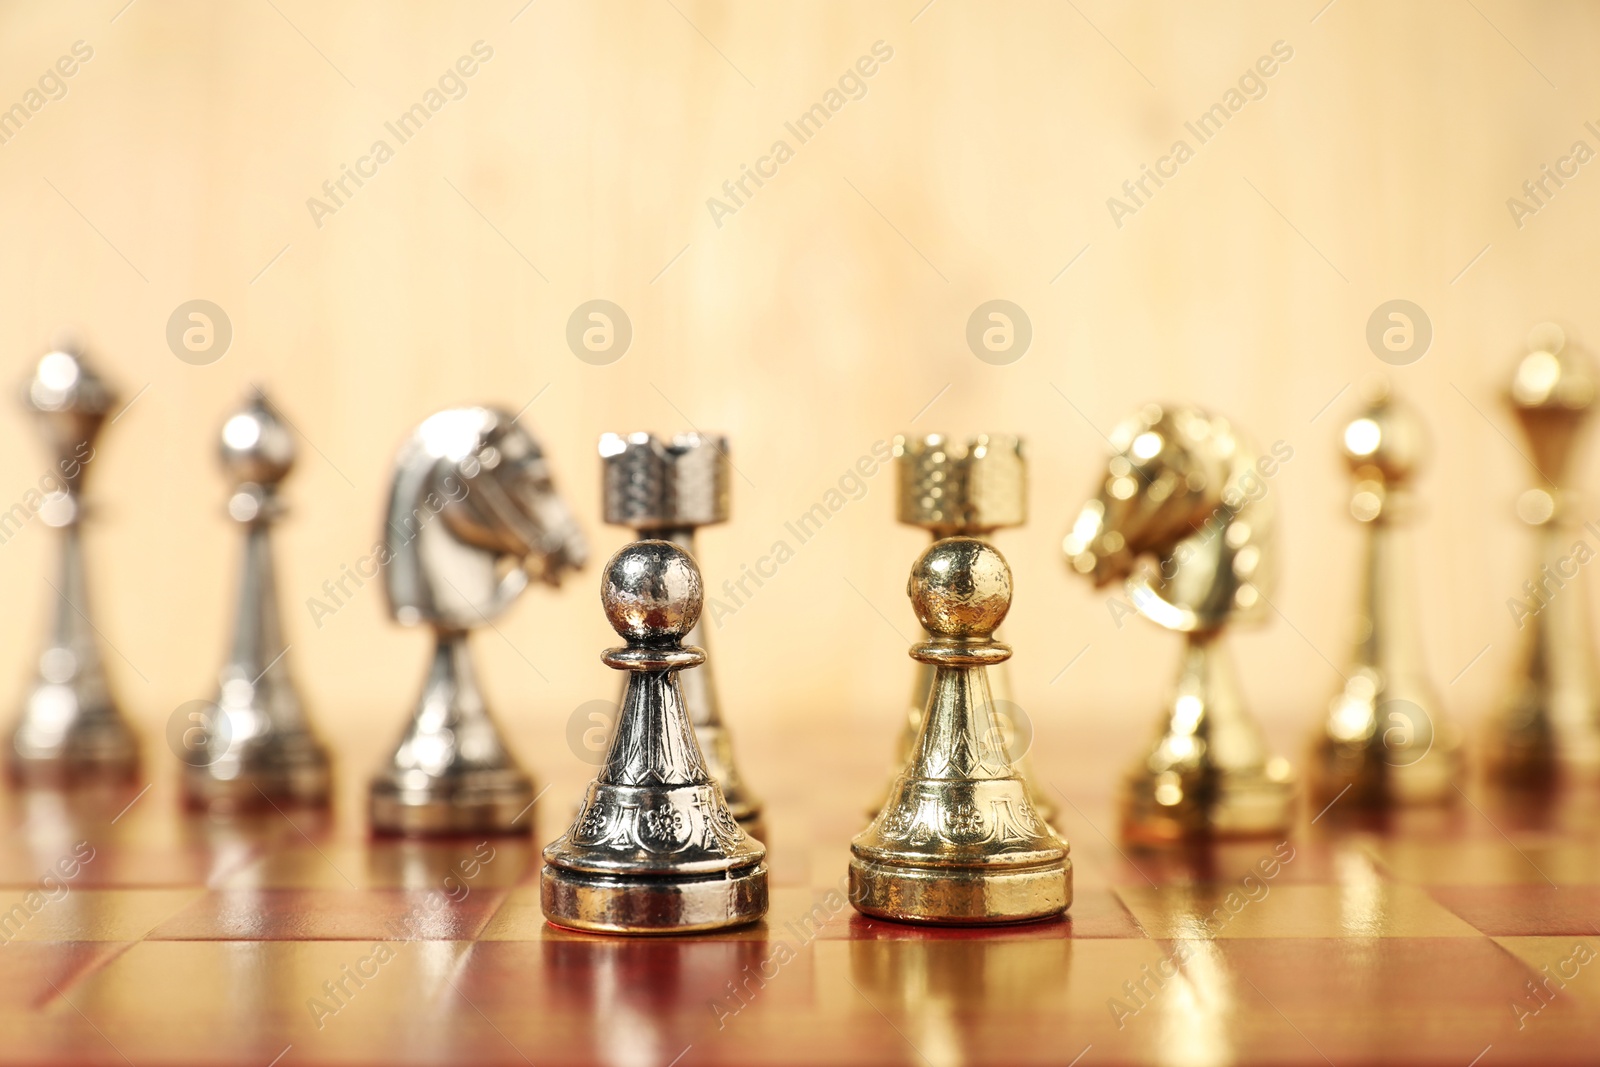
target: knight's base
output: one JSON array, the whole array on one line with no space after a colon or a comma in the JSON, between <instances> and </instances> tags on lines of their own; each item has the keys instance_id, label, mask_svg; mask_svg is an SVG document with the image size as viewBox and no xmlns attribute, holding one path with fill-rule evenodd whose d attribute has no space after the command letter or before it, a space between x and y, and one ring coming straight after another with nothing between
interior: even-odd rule
<instances>
[{"instance_id":1,"label":"knight's base","mask_svg":"<svg viewBox=\"0 0 1600 1067\"><path fill-rule=\"evenodd\" d=\"M1003 924L1040 920L1063 914L1072 901L1071 859L1038 866L1016 868L936 867L890 864L853 856L849 868L849 899L856 909L866 915L902 922L959 925Z\"/></svg>"},{"instance_id":2,"label":"knight's base","mask_svg":"<svg viewBox=\"0 0 1600 1067\"><path fill-rule=\"evenodd\" d=\"M547 920L554 925L589 932L647 935L664 935L721 929L759 921L766 913L768 905L768 874L765 862L715 875L694 877L632 876L580 871L544 864L541 874L541 906Z\"/></svg>"},{"instance_id":3,"label":"knight's base","mask_svg":"<svg viewBox=\"0 0 1600 1067\"><path fill-rule=\"evenodd\" d=\"M1218 783L1214 796L1206 799L1187 792L1171 799L1156 776L1137 771L1125 780L1120 802L1122 839L1134 845L1162 846L1192 842L1245 839L1285 835L1293 825L1295 788L1292 781L1272 779L1263 773L1226 776Z\"/></svg>"},{"instance_id":4,"label":"knight's base","mask_svg":"<svg viewBox=\"0 0 1600 1067\"><path fill-rule=\"evenodd\" d=\"M385 777L372 782L369 804L370 823L373 833L413 836L504 835L529 833L534 825L533 804L536 796L531 779L521 775L485 774L481 781L471 776L457 779L438 780L421 789L401 789Z\"/></svg>"},{"instance_id":5,"label":"knight's base","mask_svg":"<svg viewBox=\"0 0 1600 1067\"><path fill-rule=\"evenodd\" d=\"M237 774L224 778L217 775L215 767L193 766L186 768L184 774L184 799L191 807L239 809L284 805L299 807L326 806L329 802L332 786L331 767L325 752L317 750L294 763L240 768Z\"/></svg>"}]
</instances>

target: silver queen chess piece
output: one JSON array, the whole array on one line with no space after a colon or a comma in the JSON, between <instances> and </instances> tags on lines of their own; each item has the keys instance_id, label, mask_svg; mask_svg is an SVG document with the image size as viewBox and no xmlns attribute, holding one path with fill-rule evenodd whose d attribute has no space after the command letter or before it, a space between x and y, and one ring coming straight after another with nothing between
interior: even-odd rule
<instances>
[{"instance_id":1,"label":"silver queen chess piece","mask_svg":"<svg viewBox=\"0 0 1600 1067\"><path fill-rule=\"evenodd\" d=\"M479 689L467 642L472 629L492 623L535 580L557 586L565 573L584 564L588 548L572 514L556 490L539 442L507 412L486 406L443 410L424 421L403 444L396 461L385 529L385 584L391 616L404 625L427 625L434 631L435 649L422 694L394 753L372 781L369 808L374 830L385 833L428 834L525 832L533 825L534 782L508 749Z\"/></svg>"}]
</instances>

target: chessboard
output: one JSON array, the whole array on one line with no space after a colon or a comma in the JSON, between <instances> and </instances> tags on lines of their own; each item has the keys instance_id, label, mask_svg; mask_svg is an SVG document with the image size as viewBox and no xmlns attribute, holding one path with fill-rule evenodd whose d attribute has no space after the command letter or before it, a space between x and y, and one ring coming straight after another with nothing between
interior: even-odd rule
<instances>
[{"instance_id":1,"label":"chessboard","mask_svg":"<svg viewBox=\"0 0 1600 1067\"><path fill-rule=\"evenodd\" d=\"M822 753L832 734L747 746L766 798L772 903L765 923L715 935L638 939L578 934L547 926L538 907L539 849L572 818L581 771L556 768L530 836L426 841L371 838L364 828L361 775L345 772L332 814L285 810L230 817L185 811L169 767L149 787L71 794L5 792L0 850L0 1062L8 1064L527 1064L604 1063L643 1067L772 1064L1450 1063L1454 1066L1593 1061L1600 1033L1600 796L1579 788L1534 803L1470 789L1453 805L1366 825L1334 806L1304 814L1290 836L1180 852L1141 852L1119 845L1104 761L1039 760L1059 800L1058 827L1073 845L1075 896L1067 919L992 929L918 927L864 919L845 900L847 850L885 765L866 744Z\"/></svg>"}]
</instances>

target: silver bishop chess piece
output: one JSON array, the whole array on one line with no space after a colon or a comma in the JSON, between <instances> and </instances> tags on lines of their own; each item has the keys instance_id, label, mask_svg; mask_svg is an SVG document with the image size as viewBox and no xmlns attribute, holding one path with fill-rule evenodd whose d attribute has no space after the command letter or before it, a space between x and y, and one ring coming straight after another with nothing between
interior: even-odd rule
<instances>
[{"instance_id":1,"label":"silver bishop chess piece","mask_svg":"<svg viewBox=\"0 0 1600 1067\"><path fill-rule=\"evenodd\" d=\"M934 541L951 536L968 536L989 540L998 529L1023 525L1027 519L1027 465L1021 438L1013 435L983 434L964 442L938 433L917 436L897 435L894 442L897 521L927 530ZM1013 701L1009 670L1002 661L988 671L996 718L1007 738L1019 776L1026 782L1033 807L1048 821L1056 815L1051 797L1037 787L1031 752L1031 732L1023 732L1018 708ZM919 660L889 779L890 786L909 760L933 686L935 667ZM868 812L873 815L881 808L888 785Z\"/></svg>"},{"instance_id":2,"label":"silver bishop chess piece","mask_svg":"<svg viewBox=\"0 0 1600 1067\"><path fill-rule=\"evenodd\" d=\"M737 926L761 919L769 904L765 847L741 829L709 771L686 708L679 673L704 663L705 651L682 643L698 622L703 603L702 577L690 554L666 540L642 540L627 545L609 561L602 576L601 601L608 621L626 643L603 654L606 665L628 673L622 707L601 772L589 787L572 828L545 849L541 883L542 910L551 924L583 930L636 934L666 934Z\"/></svg>"},{"instance_id":3,"label":"silver bishop chess piece","mask_svg":"<svg viewBox=\"0 0 1600 1067\"><path fill-rule=\"evenodd\" d=\"M395 466L385 528L385 585L391 615L403 625L429 625L436 643L422 695L393 755L371 783L370 814L375 831L416 835L526 832L533 824L534 783L509 750L479 688L468 645L470 630L491 623L535 580L557 586L565 573L584 564L588 548L572 514L554 487L548 463L536 439L507 412L490 407L462 407L439 412L422 423L401 447Z\"/></svg>"},{"instance_id":4,"label":"silver bishop chess piece","mask_svg":"<svg viewBox=\"0 0 1600 1067\"><path fill-rule=\"evenodd\" d=\"M679 434L667 441L645 432L622 435L606 433L599 442L603 471L603 506L607 523L633 528L638 538L668 540L698 560L695 535L698 527L726 522L729 516L730 463L726 436L695 433ZM710 662L680 672L679 684L709 772L722 788L728 806L743 828L758 839L765 837L761 821L762 806L745 781L736 762L731 736L724 721ZM702 619L684 639L690 646L706 648L706 630Z\"/></svg>"},{"instance_id":5,"label":"silver bishop chess piece","mask_svg":"<svg viewBox=\"0 0 1600 1067\"><path fill-rule=\"evenodd\" d=\"M1357 607L1354 658L1314 740L1308 780L1314 804L1319 810L1341 796L1351 810L1453 801L1460 764L1460 730L1446 715L1424 664L1420 610L1415 591L1415 566L1408 527L1418 510L1411 482L1430 451L1426 427L1413 407L1392 395L1387 381L1375 381L1368 387L1366 405L1342 430L1342 452L1355 483L1348 510L1364 531L1365 547Z\"/></svg>"},{"instance_id":6,"label":"silver bishop chess piece","mask_svg":"<svg viewBox=\"0 0 1600 1067\"><path fill-rule=\"evenodd\" d=\"M850 901L866 915L907 922L963 924L1006 923L1047 918L1064 912L1073 898L1068 849L1034 807L1026 784L1011 761L989 687L987 669L1010 658L1012 650L992 637L1012 605L1012 575L999 551L977 538L953 537L934 542L912 566L906 592L928 639L910 648L910 656L934 670L930 696L907 764L893 783L883 808L852 844L849 871Z\"/></svg>"},{"instance_id":7,"label":"silver bishop chess piece","mask_svg":"<svg viewBox=\"0 0 1600 1067\"><path fill-rule=\"evenodd\" d=\"M96 373L79 343L68 340L42 355L24 389L24 403L34 414L49 447L50 467L38 490L24 497L23 506L60 535L59 560L54 580L49 579L52 622L9 747L9 769L15 778L27 784L67 785L88 782L124 782L135 778L140 760L137 737L109 689L89 602L82 532L87 507L82 491L86 471L96 456L94 440L119 399L113 389Z\"/></svg>"},{"instance_id":8,"label":"silver bishop chess piece","mask_svg":"<svg viewBox=\"0 0 1600 1067\"><path fill-rule=\"evenodd\" d=\"M293 467L296 451L292 432L263 392L257 388L245 406L227 419L221 431L220 460L233 489L227 503L228 516L244 529L244 550L231 648L219 676L218 696L206 713L213 719L199 734L202 743L179 753L186 765L184 789L191 804L247 806L261 804L319 805L328 801L331 779L329 752L312 729L289 668L288 645L282 632L271 531L286 511L277 488Z\"/></svg>"}]
</instances>

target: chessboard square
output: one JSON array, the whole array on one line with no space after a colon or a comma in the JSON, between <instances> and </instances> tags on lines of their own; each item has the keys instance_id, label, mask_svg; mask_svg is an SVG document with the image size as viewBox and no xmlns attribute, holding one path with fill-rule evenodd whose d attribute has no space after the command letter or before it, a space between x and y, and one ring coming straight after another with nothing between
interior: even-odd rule
<instances>
[{"instance_id":1,"label":"chessboard square","mask_svg":"<svg viewBox=\"0 0 1600 1067\"><path fill-rule=\"evenodd\" d=\"M478 841L468 839L435 841L400 839L378 839L357 844L296 844L271 851L220 881L219 889L306 890L397 889L418 890L434 889L458 895L462 886L472 890L508 888L516 884L530 865L537 872L537 854L529 841L520 837Z\"/></svg>"},{"instance_id":2,"label":"chessboard square","mask_svg":"<svg viewBox=\"0 0 1600 1067\"><path fill-rule=\"evenodd\" d=\"M1415 841L1382 839L1372 841L1369 846L1379 863L1401 881L1428 886L1469 885L1519 885L1600 886L1600 850L1588 844L1537 840L1510 841L1500 838L1462 841Z\"/></svg>"},{"instance_id":3,"label":"chessboard square","mask_svg":"<svg viewBox=\"0 0 1600 1067\"><path fill-rule=\"evenodd\" d=\"M1542 883L1537 885L1486 886L1437 886L1428 891L1434 898L1477 929L1487 935L1532 937L1600 934L1600 887L1588 886L1553 887Z\"/></svg>"},{"instance_id":4,"label":"chessboard square","mask_svg":"<svg viewBox=\"0 0 1600 1067\"><path fill-rule=\"evenodd\" d=\"M1421 888L1372 880L1343 885L1276 885L1264 883L1171 887L1124 887L1116 891L1147 934L1154 938L1319 938L1466 937L1477 936L1472 927L1427 895Z\"/></svg>"},{"instance_id":5,"label":"chessboard square","mask_svg":"<svg viewBox=\"0 0 1600 1067\"><path fill-rule=\"evenodd\" d=\"M1531 972L1529 976L1538 989L1530 991L1523 985L1512 998L1525 1008L1534 1010L1540 1007L1534 996L1549 999L1548 1005L1536 1012L1541 1025L1547 1021L1551 1009L1564 1000L1573 1000L1588 1013L1596 1038L1600 1040L1600 939L1591 929L1587 936L1494 937L1493 941L1526 964Z\"/></svg>"},{"instance_id":6,"label":"chessboard square","mask_svg":"<svg viewBox=\"0 0 1600 1067\"><path fill-rule=\"evenodd\" d=\"M4 944L0 957L0 1020L32 1014L64 988L69 988L78 978L129 947L129 942L107 942L17 941Z\"/></svg>"},{"instance_id":7,"label":"chessboard square","mask_svg":"<svg viewBox=\"0 0 1600 1067\"><path fill-rule=\"evenodd\" d=\"M0 891L0 942L21 941L135 941L145 936L153 928L202 894L202 889L75 889L68 887L51 891L41 889Z\"/></svg>"},{"instance_id":8,"label":"chessboard square","mask_svg":"<svg viewBox=\"0 0 1600 1067\"><path fill-rule=\"evenodd\" d=\"M354 941L465 941L475 937L498 906L505 891L478 891L453 901L440 890L227 890L207 892L149 932L149 940Z\"/></svg>"}]
</instances>

